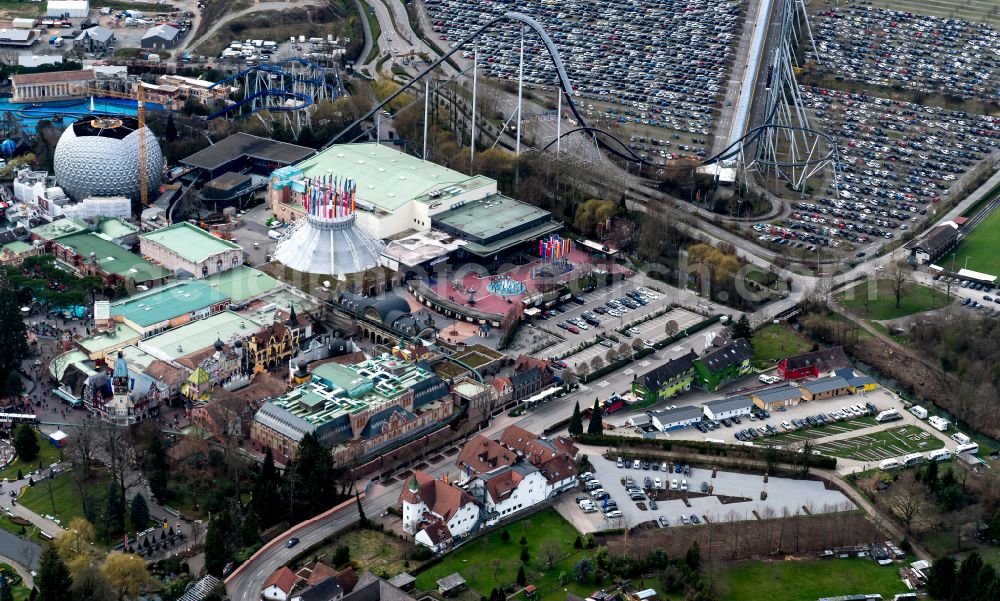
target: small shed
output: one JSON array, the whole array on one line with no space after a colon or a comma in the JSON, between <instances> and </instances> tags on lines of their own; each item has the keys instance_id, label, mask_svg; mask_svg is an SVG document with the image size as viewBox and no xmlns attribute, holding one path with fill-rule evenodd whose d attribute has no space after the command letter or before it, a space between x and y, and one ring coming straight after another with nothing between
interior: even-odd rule
<instances>
[{"instance_id":1,"label":"small shed","mask_svg":"<svg viewBox=\"0 0 1000 601\"><path fill-rule=\"evenodd\" d=\"M404 591L411 590L414 586L416 578L407 572L402 572L389 580L388 583Z\"/></svg>"},{"instance_id":2,"label":"small shed","mask_svg":"<svg viewBox=\"0 0 1000 601\"><path fill-rule=\"evenodd\" d=\"M459 592L464 589L466 585L466 581L460 574L456 572L437 581L438 589L441 594L449 596Z\"/></svg>"},{"instance_id":3,"label":"small shed","mask_svg":"<svg viewBox=\"0 0 1000 601\"><path fill-rule=\"evenodd\" d=\"M61 448L65 447L69 439L68 434L60 430L57 430L48 436L51 445L57 448Z\"/></svg>"}]
</instances>

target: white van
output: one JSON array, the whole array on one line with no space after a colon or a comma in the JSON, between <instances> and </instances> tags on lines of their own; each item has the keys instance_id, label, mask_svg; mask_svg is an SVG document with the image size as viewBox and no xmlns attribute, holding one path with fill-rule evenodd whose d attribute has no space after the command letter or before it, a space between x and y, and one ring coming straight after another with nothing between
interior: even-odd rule
<instances>
[{"instance_id":1,"label":"white van","mask_svg":"<svg viewBox=\"0 0 1000 601\"><path fill-rule=\"evenodd\" d=\"M920 419L926 419L928 415L927 410L922 407L923 406L915 405L910 407L909 411L914 415Z\"/></svg>"},{"instance_id":2,"label":"white van","mask_svg":"<svg viewBox=\"0 0 1000 601\"><path fill-rule=\"evenodd\" d=\"M892 458L881 461L879 465L880 470L885 471L889 471L897 469L900 467L900 463L896 458Z\"/></svg>"},{"instance_id":3,"label":"white van","mask_svg":"<svg viewBox=\"0 0 1000 601\"><path fill-rule=\"evenodd\" d=\"M932 451L928 453L927 458L933 461L946 461L951 459L951 453L946 449L937 449L939 450Z\"/></svg>"}]
</instances>

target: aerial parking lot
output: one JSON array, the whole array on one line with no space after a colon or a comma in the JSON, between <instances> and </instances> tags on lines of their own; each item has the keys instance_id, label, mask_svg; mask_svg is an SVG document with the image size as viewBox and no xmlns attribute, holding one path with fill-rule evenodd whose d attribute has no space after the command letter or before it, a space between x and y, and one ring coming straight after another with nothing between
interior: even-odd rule
<instances>
[{"instance_id":1,"label":"aerial parking lot","mask_svg":"<svg viewBox=\"0 0 1000 601\"><path fill-rule=\"evenodd\" d=\"M766 483L762 475L728 472L669 463L625 462L619 468L616 459L589 454L593 470L593 479L601 486L589 491L564 494L557 506L560 512L584 533L613 528L632 527L644 522L655 522L661 527L699 526L707 521L716 522L752 520L769 515L849 511L856 507L839 491L827 489L821 481L770 477ZM766 492L766 499L761 500L762 492Z\"/></svg>"},{"instance_id":2,"label":"aerial parking lot","mask_svg":"<svg viewBox=\"0 0 1000 601\"><path fill-rule=\"evenodd\" d=\"M992 100L997 97L1000 68L1000 38L997 31L988 24L853 4L832 8L821 8L814 18L813 31L819 55L819 67L841 78L884 87L898 87L929 94L942 94L967 100ZM810 48L806 54L815 58Z\"/></svg>"},{"instance_id":3,"label":"aerial parking lot","mask_svg":"<svg viewBox=\"0 0 1000 601\"><path fill-rule=\"evenodd\" d=\"M937 204L959 189L972 169L982 162L994 160L1000 140L1000 118L815 87L803 87L802 96L815 124L838 139L842 183L836 189L832 184L816 194L814 200L793 202L788 220L754 225L760 242L804 248L827 247L863 252L919 229Z\"/></svg>"},{"instance_id":4,"label":"aerial parking lot","mask_svg":"<svg viewBox=\"0 0 1000 601\"><path fill-rule=\"evenodd\" d=\"M589 1L567 4L538 2L526 3L516 8L539 21L557 46L573 86L575 99L579 107L614 121L664 129L664 136L651 137L645 152L661 153L660 142L669 142L674 132L710 136L730 69L743 20L739 2L706 0L651 0L640 3L623 0ZM495 0L425 0L435 38L453 46L482 24L511 10L513 5ZM518 80L520 26L514 23L501 23L479 41L479 61L485 73L500 79ZM531 85L553 86L557 75L541 42L530 30L525 37L524 83ZM606 104L593 106L595 100ZM631 143L644 145L644 140Z\"/></svg>"}]
</instances>

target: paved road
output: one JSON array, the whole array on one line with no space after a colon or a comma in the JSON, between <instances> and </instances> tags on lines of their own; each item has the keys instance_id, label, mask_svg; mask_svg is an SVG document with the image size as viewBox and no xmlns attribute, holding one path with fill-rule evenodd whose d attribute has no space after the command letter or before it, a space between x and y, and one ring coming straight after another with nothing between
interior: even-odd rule
<instances>
[{"instance_id":1,"label":"paved road","mask_svg":"<svg viewBox=\"0 0 1000 601\"><path fill-rule=\"evenodd\" d=\"M259 2L250 7L238 11L226 13L222 18L217 21L202 35L195 39L189 37L174 54L180 54L186 50L196 50L198 46L214 35L223 26L233 20L252 13L266 11L278 11L296 7L321 4L320 0L298 0L294 6L286 2ZM371 37L367 34L368 25L366 20L362 18L366 33L366 40ZM198 21L193 21L192 30L197 31ZM279 42L282 40L274 40Z\"/></svg>"}]
</instances>

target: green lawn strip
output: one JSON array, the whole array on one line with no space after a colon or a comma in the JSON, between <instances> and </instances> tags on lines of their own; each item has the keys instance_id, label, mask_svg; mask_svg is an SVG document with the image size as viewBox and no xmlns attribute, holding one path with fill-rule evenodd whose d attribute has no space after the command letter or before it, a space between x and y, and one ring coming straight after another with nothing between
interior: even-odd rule
<instances>
[{"instance_id":1,"label":"green lawn strip","mask_svg":"<svg viewBox=\"0 0 1000 601\"><path fill-rule=\"evenodd\" d=\"M754 365L760 368L772 368L779 359L807 352L812 348L812 343L807 339L784 324L770 324L755 333L751 341L754 351Z\"/></svg>"},{"instance_id":2,"label":"green lawn strip","mask_svg":"<svg viewBox=\"0 0 1000 601\"><path fill-rule=\"evenodd\" d=\"M29 539L40 544L48 543L49 541L38 535L40 530L37 526L31 525L22 526L13 522L10 516L4 514L0 514L0 528L4 529L18 536Z\"/></svg>"},{"instance_id":3,"label":"green lawn strip","mask_svg":"<svg viewBox=\"0 0 1000 601\"><path fill-rule=\"evenodd\" d=\"M856 418L822 426L812 428L802 429L790 432L780 433L766 439L776 444L785 444L797 442L808 439L811 440L832 436L840 433L870 427L876 425L874 418L866 416L867 417Z\"/></svg>"},{"instance_id":4,"label":"green lawn strip","mask_svg":"<svg viewBox=\"0 0 1000 601\"><path fill-rule=\"evenodd\" d=\"M380 51L378 41L380 37L381 31L377 17L372 8L367 4L367 0L361 2L364 7L365 16L368 20L372 37L372 44L371 49L364 62L367 63L372 61L379 55Z\"/></svg>"},{"instance_id":5,"label":"green lawn strip","mask_svg":"<svg viewBox=\"0 0 1000 601\"><path fill-rule=\"evenodd\" d=\"M879 280L870 291L868 282L862 282L837 296L837 300L844 306L865 318L879 321L893 319L940 308L948 305L951 301L945 292L914 283L908 283L897 308L890 280Z\"/></svg>"},{"instance_id":6,"label":"green lawn strip","mask_svg":"<svg viewBox=\"0 0 1000 601\"><path fill-rule=\"evenodd\" d=\"M723 569L720 578L723 601L813 600L818 598L854 594L881 594L884 599L891 599L895 593L907 592L906 586L900 581L897 565L881 566L869 559L852 558L821 560L765 562L754 561L737 564Z\"/></svg>"},{"instance_id":7,"label":"green lawn strip","mask_svg":"<svg viewBox=\"0 0 1000 601\"><path fill-rule=\"evenodd\" d=\"M53 515L66 524L75 517L80 517L84 515L82 502L80 498L79 491L71 473L67 471L57 476L51 480L51 497L48 489L49 482L41 481L23 491L18 500L21 505L40 515ZM96 503L103 503L106 497L110 478L106 471L94 471L95 476L86 486L90 498Z\"/></svg>"},{"instance_id":8,"label":"green lawn strip","mask_svg":"<svg viewBox=\"0 0 1000 601\"><path fill-rule=\"evenodd\" d=\"M521 563L519 539L525 535L530 558L525 567L527 583L535 585L538 591L536 598L545 601L562 601L565 597L565 590L585 597L594 591L594 582L581 583L571 582L564 586L559 583L559 574L564 572L571 577L573 565L584 557L593 558L593 550L574 549L573 544L579 533L554 510L548 509L518 522L494 529L486 535L468 543L449 554L439 563L432 566L417 575L416 587L421 590L436 590L436 580L457 572L466 579L468 587L481 595L488 596L494 587L514 584ZM562 551L551 568L547 567L540 551L550 540L557 542ZM509 532L510 540L504 544L500 535L505 528Z\"/></svg>"},{"instance_id":9,"label":"green lawn strip","mask_svg":"<svg viewBox=\"0 0 1000 601\"><path fill-rule=\"evenodd\" d=\"M820 444L816 448L825 454L846 458L867 461L896 457L913 452L927 452L945 447L944 442L917 426L902 426L875 432L862 436Z\"/></svg>"},{"instance_id":10,"label":"green lawn strip","mask_svg":"<svg viewBox=\"0 0 1000 601\"><path fill-rule=\"evenodd\" d=\"M1000 253L995 252L1000 246L1000 210L995 210L982 221L965 237L953 252L956 267L966 267L971 270L993 274L1000 274ZM941 259L941 265L951 267L951 253Z\"/></svg>"},{"instance_id":11,"label":"green lawn strip","mask_svg":"<svg viewBox=\"0 0 1000 601\"><path fill-rule=\"evenodd\" d=\"M23 476L26 478L29 472L39 469L39 464L44 468L51 464L60 460L60 450L52 446L47 438L37 431L35 432L39 447L39 453L35 460L28 462L22 461L21 458L17 458L8 466L0 471L0 479L16 480L18 471L21 470Z\"/></svg>"}]
</instances>

